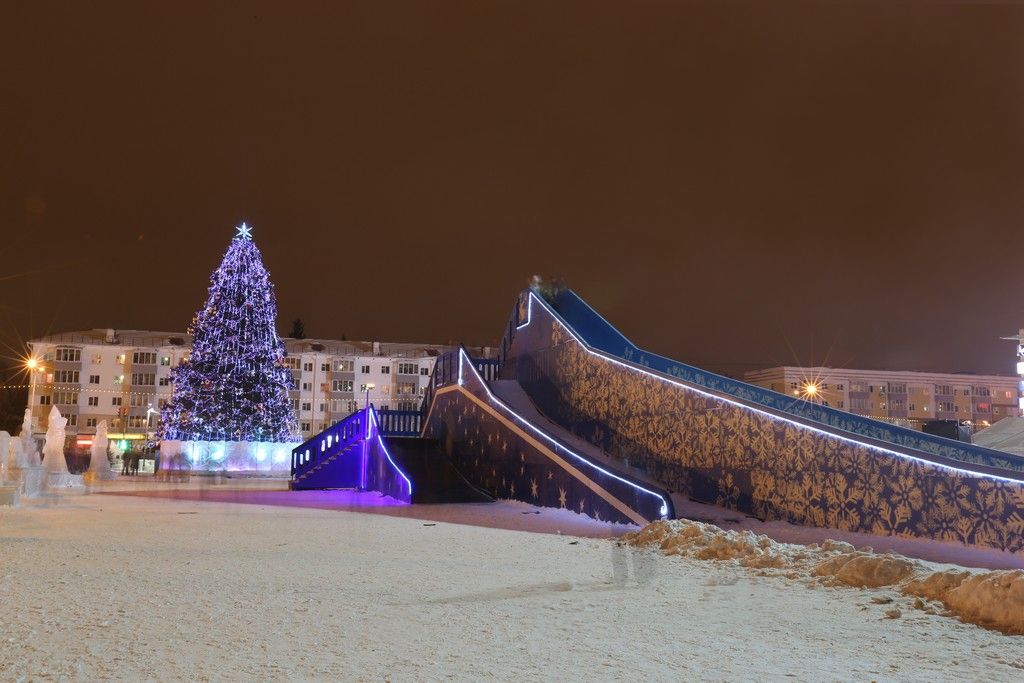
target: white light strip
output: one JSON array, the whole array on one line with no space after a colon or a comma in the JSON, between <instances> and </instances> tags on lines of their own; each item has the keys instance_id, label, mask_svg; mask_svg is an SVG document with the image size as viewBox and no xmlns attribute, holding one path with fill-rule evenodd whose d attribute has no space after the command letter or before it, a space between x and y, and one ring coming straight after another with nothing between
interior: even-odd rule
<instances>
[{"instance_id":1,"label":"white light strip","mask_svg":"<svg viewBox=\"0 0 1024 683\"><path fill-rule=\"evenodd\" d=\"M532 292L530 292L528 298L528 306L526 322L523 323L516 326L517 330L521 329L527 326L531 323L532 319L532 297ZM518 302L517 305L518 308Z\"/></svg>"},{"instance_id":2,"label":"white light strip","mask_svg":"<svg viewBox=\"0 0 1024 683\"><path fill-rule=\"evenodd\" d=\"M411 498L413 488L411 481L401 469L397 465L392 458L380 435L379 426L376 420L375 410L371 407L368 411L370 415L370 422L372 426L376 428L376 437L390 464L407 483L410 497Z\"/></svg>"},{"instance_id":3,"label":"white light strip","mask_svg":"<svg viewBox=\"0 0 1024 683\"><path fill-rule=\"evenodd\" d=\"M712 399L722 401L742 409L749 410L774 420L783 422L827 436L883 453L895 456L953 472L1020 484L1024 483L1024 479L1018 479L969 470L935 462L875 445L866 443L797 421L770 413L762 409L699 389L627 363L598 350L592 348L577 335L569 326L562 323L552 309L538 297L538 302L548 310L553 320L566 330L586 352L637 373L642 374ZM535 296L532 291L528 294L531 298Z\"/></svg>"},{"instance_id":4,"label":"white light strip","mask_svg":"<svg viewBox=\"0 0 1024 683\"><path fill-rule=\"evenodd\" d=\"M647 489L639 485L601 467L590 460L576 453L554 439L529 421L521 416L509 406L494 395L475 368L463 348L459 348L460 359L460 369L464 358L470 367L487 394L489 399L511 414L522 424L560 450L614 479L655 497L662 502L659 512L663 518L668 514L669 508L667 500L656 492Z\"/></svg>"}]
</instances>

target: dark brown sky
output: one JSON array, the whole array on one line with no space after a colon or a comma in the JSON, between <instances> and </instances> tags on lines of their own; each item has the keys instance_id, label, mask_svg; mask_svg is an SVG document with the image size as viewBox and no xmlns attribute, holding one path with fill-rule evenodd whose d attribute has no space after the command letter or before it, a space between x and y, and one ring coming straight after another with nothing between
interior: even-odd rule
<instances>
[{"instance_id":1,"label":"dark brown sky","mask_svg":"<svg viewBox=\"0 0 1024 683\"><path fill-rule=\"evenodd\" d=\"M185 328L238 221L249 220L277 286L282 331L299 315L311 336L487 343L497 339L515 293L534 272L563 278L639 344L674 357L732 373L763 364L823 362L893 369L1012 372L1013 346L996 338L1024 325L1021 261L1024 220L1024 7L1011 3L659 3L581 2L316 3L299 12L295 3L115 3L5 4L0 17L0 222L3 276L47 270L0 281L4 343L46 331L96 327Z\"/></svg>"}]
</instances>

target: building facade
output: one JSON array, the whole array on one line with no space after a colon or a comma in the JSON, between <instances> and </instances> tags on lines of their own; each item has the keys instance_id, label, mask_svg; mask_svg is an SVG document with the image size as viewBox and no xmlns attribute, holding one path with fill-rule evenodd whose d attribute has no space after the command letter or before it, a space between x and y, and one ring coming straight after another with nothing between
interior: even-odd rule
<instances>
[{"instance_id":1,"label":"building facade","mask_svg":"<svg viewBox=\"0 0 1024 683\"><path fill-rule=\"evenodd\" d=\"M160 410L172 396L171 370L189 356L192 340L187 334L146 331L98 329L52 335L29 342L33 368L30 372L29 405L32 410L34 434L45 433L50 406L55 405L68 420L67 433L85 446L100 420L106 420L112 439L127 441L151 441L160 429ZM418 410L437 357L452 347L425 344L369 342L305 339L285 339L286 363L292 372L293 384L289 397L302 438L308 438L366 405L367 398L374 406L405 410ZM491 348L472 349L472 354L490 358Z\"/></svg>"},{"instance_id":2,"label":"building facade","mask_svg":"<svg viewBox=\"0 0 1024 683\"><path fill-rule=\"evenodd\" d=\"M969 421L979 429L1004 418L1019 415L1018 387L1020 378L1009 376L864 370L821 367L797 367L783 366L748 372L743 376L746 382L792 396L798 400L805 400L900 425L920 429L924 423L935 420Z\"/></svg>"}]
</instances>

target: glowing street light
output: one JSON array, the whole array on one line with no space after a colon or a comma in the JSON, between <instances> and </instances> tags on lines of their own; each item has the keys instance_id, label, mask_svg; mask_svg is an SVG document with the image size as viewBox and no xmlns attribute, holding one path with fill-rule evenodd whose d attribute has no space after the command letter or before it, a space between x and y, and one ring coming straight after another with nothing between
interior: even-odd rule
<instances>
[{"instance_id":1,"label":"glowing street light","mask_svg":"<svg viewBox=\"0 0 1024 683\"><path fill-rule=\"evenodd\" d=\"M806 382L801 386L802 391L801 392L804 398L812 400L819 395L821 388L816 382Z\"/></svg>"},{"instance_id":2,"label":"glowing street light","mask_svg":"<svg viewBox=\"0 0 1024 683\"><path fill-rule=\"evenodd\" d=\"M29 383L29 391L28 406L31 412L33 423L34 421L35 406L34 403L35 399L36 379L35 370L42 372L44 370L38 358L34 356L30 356L25 359L24 365L26 369Z\"/></svg>"},{"instance_id":3,"label":"glowing street light","mask_svg":"<svg viewBox=\"0 0 1024 683\"><path fill-rule=\"evenodd\" d=\"M153 441L153 432L150 420L153 413L158 413L159 411L153 407L151 403L149 403L146 413L146 435L147 439L146 448L148 449L151 445ZM154 474L156 470L155 463L154 464Z\"/></svg>"},{"instance_id":4,"label":"glowing street light","mask_svg":"<svg viewBox=\"0 0 1024 683\"><path fill-rule=\"evenodd\" d=\"M370 408L369 395L371 389L375 388L375 383L368 383L365 385L366 393L366 398L365 413L364 417L366 421L366 439L369 439L371 434L370 423L371 419L370 414Z\"/></svg>"}]
</instances>

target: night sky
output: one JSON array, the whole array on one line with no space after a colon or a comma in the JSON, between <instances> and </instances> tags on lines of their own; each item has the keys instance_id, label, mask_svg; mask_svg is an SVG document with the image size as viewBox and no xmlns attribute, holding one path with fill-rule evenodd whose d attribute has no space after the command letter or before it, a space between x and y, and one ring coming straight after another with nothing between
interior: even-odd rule
<instances>
[{"instance_id":1,"label":"night sky","mask_svg":"<svg viewBox=\"0 0 1024 683\"><path fill-rule=\"evenodd\" d=\"M640 346L731 375L769 365L822 363L868 368L1013 373L1014 346L997 338L1024 326L1021 265L1024 216L1024 6L1011 3L837 2L801 3L476 2L408 3L267 3L68 3L6 2L0 13L0 252L0 341L9 346L40 333L98 327L185 330L238 223L248 221L277 287L280 332L301 316L310 337L496 344L517 293L534 273L563 279Z\"/></svg>"}]
</instances>

